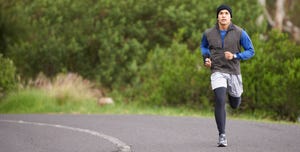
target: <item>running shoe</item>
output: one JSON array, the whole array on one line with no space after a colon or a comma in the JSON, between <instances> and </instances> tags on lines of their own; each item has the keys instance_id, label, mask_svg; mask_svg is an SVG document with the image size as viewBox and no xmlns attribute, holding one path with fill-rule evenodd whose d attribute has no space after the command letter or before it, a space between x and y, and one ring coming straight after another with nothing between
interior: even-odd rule
<instances>
[{"instance_id":1,"label":"running shoe","mask_svg":"<svg viewBox=\"0 0 300 152\"><path fill-rule=\"evenodd\" d=\"M225 134L220 134L219 137L218 147L226 147L227 145L227 140Z\"/></svg>"}]
</instances>

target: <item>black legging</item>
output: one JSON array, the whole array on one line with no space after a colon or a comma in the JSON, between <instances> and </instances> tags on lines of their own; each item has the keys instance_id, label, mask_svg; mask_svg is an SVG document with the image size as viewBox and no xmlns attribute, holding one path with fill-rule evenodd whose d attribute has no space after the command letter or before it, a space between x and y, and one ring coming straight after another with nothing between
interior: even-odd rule
<instances>
[{"instance_id":1,"label":"black legging","mask_svg":"<svg viewBox=\"0 0 300 152\"><path fill-rule=\"evenodd\" d=\"M215 118L217 126L220 135L221 134L225 134L226 115L225 105L226 103L226 97L227 91L225 87L222 87L214 89L215 99ZM230 106L234 109L238 108L241 102L241 97L233 97L229 95L228 97L229 99Z\"/></svg>"}]
</instances>

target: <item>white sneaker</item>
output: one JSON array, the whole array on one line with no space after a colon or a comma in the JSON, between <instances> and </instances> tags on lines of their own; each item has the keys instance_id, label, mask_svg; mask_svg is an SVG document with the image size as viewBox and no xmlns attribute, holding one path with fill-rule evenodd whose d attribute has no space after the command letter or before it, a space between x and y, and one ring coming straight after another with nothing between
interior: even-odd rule
<instances>
[{"instance_id":1,"label":"white sneaker","mask_svg":"<svg viewBox=\"0 0 300 152\"><path fill-rule=\"evenodd\" d=\"M219 134L219 138L218 147L226 147L227 145L227 140L225 134L221 134L220 136Z\"/></svg>"}]
</instances>

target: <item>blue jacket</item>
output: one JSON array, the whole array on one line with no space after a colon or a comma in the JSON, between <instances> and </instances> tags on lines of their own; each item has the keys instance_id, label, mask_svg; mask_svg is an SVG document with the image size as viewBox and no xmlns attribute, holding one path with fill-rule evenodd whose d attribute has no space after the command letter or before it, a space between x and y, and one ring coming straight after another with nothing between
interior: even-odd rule
<instances>
[{"instance_id":1,"label":"blue jacket","mask_svg":"<svg viewBox=\"0 0 300 152\"><path fill-rule=\"evenodd\" d=\"M240 39L240 43L244 50L243 52L240 52L235 55L237 55L237 59L242 60L246 60L250 58L255 54L253 45L250 38L246 32L245 30L242 30L241 38ZM203 56L205 57L210 56L210 51L208 47L209 45L208 41L204 33L203 35L200 47L202 55ZM224 38L226 34L227 31L221 31L220 29L220 35L222 39L222 43L224 42Z\"/></svg>"}]
</instances>

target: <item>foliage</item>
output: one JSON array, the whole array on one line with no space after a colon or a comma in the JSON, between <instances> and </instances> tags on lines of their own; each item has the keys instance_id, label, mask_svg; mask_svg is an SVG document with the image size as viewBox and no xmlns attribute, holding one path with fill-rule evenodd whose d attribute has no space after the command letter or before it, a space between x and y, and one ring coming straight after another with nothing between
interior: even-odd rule
<instances>
[{"instance_id":1,"label":"foliage","mask_svg":"<svg viewBox=\"0 0 300 152\"><path fill-rule=\"evenodd\" d=\"M250 109L253 111L265 111L266 114L276 119L283 119L296 121L300 114L299 91L300 86L299 85L300 76L299 72L300 62L299 58L300 56L300 47L289 41L288 36L273 30L269 35L271 38L267 40L262 40L259 38L254 38L254 42L256 54L252 61L243 63L244 83L245 91L244 95L245 103L245 108Z\"/></svg>"},{"instance_id":2,"label":"foliage","mask_svg":"<svg viewBox=\"0 0 300 152\"><path fill-rule=\"evenodd\" d=\"M1 53L0 55L0 89L0 98L3 94L3 93L12 89L16 88L17 83L16 76L16 69L12 61L9 59L3 57Z\"/></svg>"},{"instance_id":3,"label":"foliage","mask_svg":"<svg viewBox=\"0 0 300 152\"><path fill-rule=\"evenodd\" d=\"M170 48L165 49L158 47L156 48L149 54L147 62L142 68L139 76L140 80L132 87L135 88L134 96L132 100L143 101L141 102L147 105L188 105L192 107L198 108L197 106L204 108L209 108L208 99L211 95L210 92L208 70L202 66L202 61L198 59L200 55L198 51L195 54L188 50L187 45L183 44L178 44L178 42L174 41Z\"/></svg>"},{"instance_id":4,"label":"foliage","mask_svg":"<svg viewBox=\"0 0 300 152\"><path fill-rule=\"evenodd\" d=\"M21 90L14 92L9 93L3 100L0 104L0 113L88 113L97 111L99 107L96 102L89 101L87 100L80 102L67 102L64 104L59 104L56 99L50 96L46 92L42 90L32 89L23 89L25 90Z\"/></svg>"},{"instance_id":5,"label":"foliage","mask_svg":"<svg viewBox=\"0 0 300 152\"><path fill-rule=\"evenodd\" d=\"M65 74L61 73L54 77L52 80L46 77L44 74L40 73L37 78L33 81L30 81L27 86L31 89L38 89L43 91L48 94L47 95L56 100L58 104L62 105L69 102L73 103L76 102L82 102L86 100L89 101L93 101L95 102L102 97L103 97L102 91L96 88L95 84L94 84L88 80L84 79L80 76L76 74L72 73Z\"/></svg>"},{"instance_id":6,"label":"foliage","mask_svg":"<svg viewBox=\"0 0 300 152\"><path fill-rule=\"evenodd\" d=\"M5 57L7 57L9 52L8 48L9 46L19 42L27 38L27 31L31 28L26 23L25 21L26 15L18 10L17 6L20 4L20 0L9 0L11 1L4 0L0 0L0 49L0 53Z\"/></svg>"},{"instance_id":7,"label":"foliage","mask_svg":"<svg viewBox=\"0 0 300 152\"><path fill-rule=\"evenodd\" d=\"M0 105L0 112L24 113L29 112L29 113L48 112L88 112L97 110L97 102L103 95L101 91L94 86L96 85L89 81L84 79L80 76L76 74L71 73L67 74L59 74L52 80L48 78L43 74L39 74L37 78L33 81L29 81L29 82L24 88L17 90L19 91L9 93L3 100Z\"/></svg>"},{"instance_id":8,"label":"foliage","mask_svg":"<svg viewBox=\"0 0 300 152\"><path fill-rule=\"evenodd\" d=\"M35 77L40 71L52 77L58 73L63 72L75 72L85 77L96 80L108 87L124 85L131 83L139 69L144 63L148 53L157 46L168 47L171 45L174 35L178 30L183 30L183 37L181 42L187 43L190 50L194 50L198 48L202 32L216 22L215 15L215 8L223 1L211 1L207 0L203 1L194 0L170 1L166 0L160 1L131 0L120 2L104 0L96 1L81 1L69 0L55 1L43 0L27 1L15 0L15 6L13 10L23 15L21 21L16 25L30 25L23 27L27 30L13 29L12 30L23 34L26 30L26 37L17 43L8 43L7 54L15 63L18 68L19 73L25 78ZM259 11L252 12L252 9L258 5L252 5L247 9L243 9L242 13L237 12L234 19L239 23L246 22L250 19L248 15L243 15L251 12L251 20L258 16ZM232 8L237 8L246 4L244 2L232 3ZM246 24L246 28L251 31L255 31L252 24ZM21 17L14 16L19 19Z\"/></svg>"}]
</instances>

